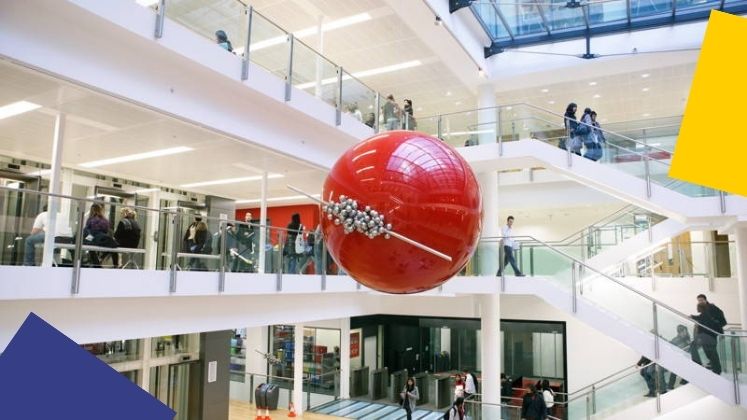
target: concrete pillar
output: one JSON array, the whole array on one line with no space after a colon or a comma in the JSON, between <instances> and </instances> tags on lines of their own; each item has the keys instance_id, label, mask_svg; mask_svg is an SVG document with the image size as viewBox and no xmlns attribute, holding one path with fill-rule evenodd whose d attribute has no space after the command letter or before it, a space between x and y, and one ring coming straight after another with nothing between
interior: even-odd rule
<instances>
[{"instance_id":1,"label":"concrete pillar","mask_svg":"<svg viewBox=\"0 0 747 420\"><path fill-rule=\"evenodd\" d=\"M502 352L500 336L500 293L488 295L481 295L480 300L481 326L481 376L482 380L481 385L482 401L489 404L500 404L501 398L500 378L502 359ZM499 407L485 404L482 409L482 419L500 419L500 413Z\"/></svg>"},{"instance_id":2,"label":"concrete pillar","mask_svg":"<svg viewBox=\"0 0 747 420\"><path fill-rule=\"evenodd\" d=\"M200 334L200 364L202 368L201 376L194 374L193 378L202 377L201 400L190 405L199 406L200 418L205 419L228 420L229 416L230 372L230 346L232 330L225 330ZM196 413L191 408L190 414Z\"/></svg>"},{"instance_id":3,"label":"concrete pillar","mask_svg":"<svg viewBox=\"0 0 747 420\"><path fill-rule=\"evenodd\" d=\"M734 236L736 247L736 258L738 285L738 291L740 306L740 320L743 330L747 325L747 226L741 226L736 229Z\"/></svg>"},{"instance_id":4,"label":"concrete pillar","mask_svg":"<svg viewBox=\"0 0 747 420\"><path fill-rule=\"evenodd\" d=\"M498 237L500 230L497 220L498 214L498 176L497 172L493 171L479 174L478 179L481 189L483 205L482 238ZM497 121L495 87L490 84L485 84L478 87L478 109L478 144L494 144L497 140ZM480 275L494 276L498 269L499 245L497 241L481 243L478 247L478 271Z\"/></svg>"},{"instance_id":5,"label":"concrete pillar","mask_svg":"<svg viewBox=\"0 0 747 420\"><path fill-rule=\"evenodd\" d=\"M340 386L339 390L341 399L346 399L350 398L350 322L350 318L343 318L341 321L341 332L340 355Z\"/></svg>"},{"instance_id":6,"label":"concrete pillar","mask_svg":"<svg viewBox=\"0 0 747 420\"><path fill-rule=\"evenodd\" d=\"M62 187L61 176L64 135L66 118L64 114L58 113L55 120L51 161L51 168L49 192L55 194L61 194ZM54 239L56 235L57 218L59 217L60 205L61 199L49 196L47 205L48 210L48 221L45 234L42 262L42 266L51 268L54 254Z\"/></svg>"},{"instance_id":7,"label":"concrete pillar","mask_svg":"<svg viewBox=\"0 0 747 420\"><path fill-rule=\"evenodd\" d=\"M259 261L257 271L259 273L265 273L265 269L267 236L267 198L268 176L267 172L264 172L262 176L261 185L260 210L260 218L259 255Z\"/></svg>"},{"instance_id":8,"label":"concrete pillar","mask_svg":"<svg viewBox=\"0 0 747 420\"><path fill-rule=\"evenodd\" d=\"M292 394L292 400L295 406L296 413L300 416L303 412L303 364L304 324L294 324L294 373L293 378L294 382Z\"/></svg>"}]
</instances>

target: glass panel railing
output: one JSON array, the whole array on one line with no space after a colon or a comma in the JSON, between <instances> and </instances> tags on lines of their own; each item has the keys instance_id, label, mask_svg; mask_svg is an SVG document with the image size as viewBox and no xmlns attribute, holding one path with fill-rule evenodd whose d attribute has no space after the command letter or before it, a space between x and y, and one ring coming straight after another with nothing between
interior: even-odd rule
<instances>
[{"instance_id":1,"label":"glass panel railing","mask_svg":"<svg viewBox=\"0 0 747 420\"><path fill-rule=\"evenodd\" d=\"M692 242L670 242L643 254L635 256L622 262L613 271L615 276L664 277L686 277L727 278L732 277L736 266L733 253L734 243L726 241L720 242Z\"/></svg>"},{"instance_id":2,"label":"glass panel railing","mask_svg":"<svg viewBox=\"0 0 747 420\"><path fill-rule=\"evenodd\" d=\"M530 237L513 237L525 248L530 246L535 248L535 256L541 248L543 257L534 263L538 271L550 281L570 291L575 305L577 300L582 300L614 316L620 320L639 329L643 333L650 332L659 337L660 341L655 342L655 347L664 342L671 342L681 331L685 331L697 345L691 349L692 358L697 363L706 366L715 373L737 381L747 380L738 370L743 364L741 349L747 334L740 335L736 338L700 323L701 317L682 313L661 302L654 299L615 279L592 268L560 249L554 247ZM722 341L739 349L723 356L731 358L733 367L729 372L720 361L717 351L717 344ZM483 242L490 240L498 242L499 238L482 238ZM674 344L686 351L683 345Z\"/></svg>"},{"instance_id":3,"label":"glass panel railing","mask_svg":"<svg viewBox=\"0 0 747 420\"><path fill-rule=\"evenodd\" d=\"M455 147L462 147L466 145L475 142L480 134L492 134L494 137L495 128L491 127L491 122L493 127L495 119L489 119L487 124L483 126L478 125L478 111L470 111L443 115L441 118L441 139L445 142Z\"/></svg>"},{"instance_id":4,"label":"glass panel railing","mask_svg":"<svg viewBox=\"0 0 747 420\"><path fill-rule=\"evenodd\" d=\"M261 67L280 78L287 80L288 73L290 46L290 42L288 33L280 27L265 17L260 13L252 10L250 34L249 61Z\"/></svg>"},{"instance_id":5,"label":"glass panel railing","mask_svg":"<svg viewBox=\"0 0 747 420\"><path fill-rule=\"evenodd\" d=\"M376 92L367 86L348 72L343 72L342 85L342 98L341 103L343 112L347 113L372 128L374 127L376 115Z\"/></svg>"},{"instance_id":6,"label":"glass panel railing","mask_svg":"<svg viewBox=\"0 0 747 420\"><path fill-rule=\"evenodd\" d=\"M338 76L339 68L333 63L317 52L309 46L297 39L293 39L292 73L291 78L292 85L298 89L308 92L332 106L336 106L337 102Z\"/></svg>"},{"instance_id":7,"label":"glass panel railing","mask_svg":"<svg viewBox=\"0 0 747 420\"><path fill-rule=\"evenodd\" d=\"M215 43L225 49L239 55L243 53L245 49L246 35L247 11L245 6L238 0L208 0L197 2L186 0L168 0L165 10L166 17L175 21Z\"/></svg>"}]
</instances>

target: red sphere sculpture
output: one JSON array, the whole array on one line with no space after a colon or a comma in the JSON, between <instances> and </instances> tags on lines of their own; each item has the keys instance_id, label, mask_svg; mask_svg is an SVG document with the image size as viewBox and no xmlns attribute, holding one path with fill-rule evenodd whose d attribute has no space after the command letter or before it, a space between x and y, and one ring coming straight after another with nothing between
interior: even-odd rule
<instances>
[{"instance_id":1,"label":"red sphere sculpture","mask_svg":"<svg viewBox=\"0 0 747 420\"><path fill-rule=\"evenodd\" d=\"M352 277L369 288L388 293L416 293L436 287L456 274L467 262L475 250L480 234L482 211L479 185L469 165L454 149L440 140L422 133L410 131L393 131L377 135L347 150L334 165L325 181L322 198L326 203L334 203L322 215L322 228L329 252L337 263ZM385 233L388 229L452 257L451 262ZM332 214L334 205L337 211L346 211L341 218ZM366 221L362 213L367 209L371 220ZM367 226L359 228L359 222Z\"/></svg>"}]
</instances>

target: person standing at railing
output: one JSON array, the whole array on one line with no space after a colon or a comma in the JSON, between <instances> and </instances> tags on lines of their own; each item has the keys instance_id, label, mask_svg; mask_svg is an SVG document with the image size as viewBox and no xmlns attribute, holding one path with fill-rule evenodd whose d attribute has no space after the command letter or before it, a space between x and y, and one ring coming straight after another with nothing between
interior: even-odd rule
<instances>
[{"instance_id":1,"label":"person standing at railing","mask_svg":"<svg viewBox=\"0 0 747 420\"><path fill-rule=\"evenodd\" d=\"M720 360L717 350L717 344L718 334L723 334L723 324L713 315L718 313L714 309L709 309L709 305L707 301L698 303L697 308L698 315L691 315L691 317L701 325L695 325L695 339L691 348L692 360L698 364L703 365L698 349L702 348L709 361L709 368L715 373L720 375L722 371Z\"/></svg>"},{"instance_id":2,"label":"person standing at railing","mask_svg":"<svg viewBox=\"0 0 747 420\"><path fill-rule=\"evenodd\" d=\"M291 222L287 225L286 240L283 248L283 252L285 260L284 269L284 273L294 274L298 274L299 270L298 262L305 252L305 243L301 241L302 242L297 243L297 239L299 235L303 235L303 227L299 213L294 213L291 217Z\"/></svg>"},{"instance_id":3,"label":"person standing at railing","mask_svg":"<svg viewBox=\"0 0 747 420\"><path fill-rule=\"evenodd\" d=\"M416 121L414 117L414 112L412 102L409 98L404 100L403 115L403 129L408 130L415 130L416 126Z\"/></svg>"},{"instance_id":4,"label":"person standing at railing","mask_svg":"<svg viewBox=\"0 0 747 420\"><path fill-rule=\"evenodd\" d=\"M348 111L354 118L360 122L362 122L363 117L357 103L353 103L348 106Z\"/></svg>"},{"instance_id":5,"label":"person standing at railing","mask_svg":"<svg viewBox=\"0 0 747 420\"><path fill-rule=\"evenodd\" d=\"M689 350L692 341L688 330L685 325L681 324L677 326L677 335L669 342L679 348ZM668 383L668 389L674 389L677 380L677 376L674 372L670 372ZM681 378L680 383L683 385L687 384L687 381Z\"/></svg>"},{"instance_id":6,"label":"person standing at railing","mask_svg":"<svg viewBox=\"0 0 747 420\"><path fill-rule=\"evenodd\" d=\"M415 411L416 406L416 402L419 398L419 391L415 383L415 379L413 377L409 377L403 390L400 394L401 400L401 404L402 408L406 411L407 420L412 420L412 412Z\"/></svg>"},{"instance_id":7,"label":"person standing at railing","mask_svg":"<svg viewBox=\"0 0 747 420\"><path fill-rule=\"evenodd\" d=\"M497 276L502 276L502 271L506 266L510 264L516 277L521 277L525 276L521 272L516 263L514 255L514 250L516 243L512 236L512 228L514 221L514 216L508 216L506 226L503 227L502 232L502 240L501 238L504 254L504 260L502 265L497 272Z\"/></svg>"},{"instance_id":8,"label":"person standing at railing","mask_svg":"<svg viewBox=\"0 0 747 420\"><path fill-rule=\"evenodd\" d=\"M382 108L383 117L385 124L385 128L387 131L399 129L400 127L400 120L401 110L398 104L396 103L393 95L389 94L386 98L386 101Z\"/></svg>"},{"instance_id":9,"label":"person standing at railing","mask_svg":"<svg viewBox=\"0 0 747 420\"><path fill-rule=\"evenodd\" d=\"M465 398L465 383L464 379L461 374L457 373L455 377L455 386L454 390L455 398Z\"/></svg>"},{"instance_id":10,"label":"person standing at railing","mask_svg":"<svg viewBox=\"0 0 747 420\"><path fill-rule=\"evenodd\" d=\"M217 30L215 33L216 41L217 44L222 48L230 52L234 52L233 51L232 45L225 31L221 30Z\"/></svg>"},{"instance_id":11,"label":"person standing at railing","mask_svg":"<svg viewBox=\"0 0 747 420\"><path fill-rule=\"evenodd\" d=\"M705 294L699 294L697 297L698 304L702 304L706 305L706 312L709 316L713 318L718 325L719 326L714 330L722 335L724 332L724 328L727 324L723 311L719 307L714 304L709 302Z\"/></svg>"},{"instance_id":12,"label":"person standing at railing","mask_svg":"<svg viewBox=\"0 0 747 420\"><path fill-rule=\"evenodd\" d=\"M464 398L460 397L455 400L455 401L448 411L448 416L448 420L462 420L466 419Z\"/></svg>"},{"instance_id":13,"label":"person standing at railing","mask_svg":"<svg viewBox=\"0 0 747 420\"><path fill-rule=\"evenodd\" d=\"M211 242L212 236L208 230L207 224L201 220L202 218L197 217L193 223L188 228L185 234L183 247L185 252L196 254L211 254L212 250L212 246ZM188 268L199 271L203 271L207 270L206 264L199 258L190 258L188 264Z\"/></svg>"},{"instance_id":14,"label":"person standing at railing","mask_svg":"<svg viewBox=\"0 0 747 420\"><path fill-rule=\"evenodd\" d=\"M120 211L120 220L114 233L114 237L120 247L129 248L139 248L141 233L141 229L139 224L136 219L136 212L132 209L128 207L123 207ZM113 264L118 267L118 254L114 253L112 257Z\"/></svg>"},{"instance_id":15,"label":"person standing at railing","mask_svg":"<svg viewBox=\"0 0 747 420\"><path fill-rule=\"evenodd\" d=\"M233 272L253 272L257 270L256 263L255 252L258 245L258 236L255 231L254 227L251 223L253 217L251 212L246 212L244 218L245 224L240 224L236 230L237 254L237 258L234 259L232 269Z\"/></svg>"}]
</instances>

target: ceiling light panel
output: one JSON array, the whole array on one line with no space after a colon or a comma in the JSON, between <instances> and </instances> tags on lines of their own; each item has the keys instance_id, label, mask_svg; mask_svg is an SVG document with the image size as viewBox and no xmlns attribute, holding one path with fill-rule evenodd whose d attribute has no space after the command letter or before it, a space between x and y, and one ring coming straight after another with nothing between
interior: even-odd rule
<instances>
[{"instance_id":1,"label":"ceiling light panel","mask_svg":"<svg viewBox=\"0 0 747 420\"><path fill-rule=\"evenodd\" d=\"M17 101L4 106L0 107L0 120L21 114L41 108L41 105L26 101Z\"/></svg>"},{"instance_id":2,"label":"ceiling light panel","mask_svg":"<svg viewBox=\"0 0 747 420\"><path fill-rule=\"evenodd\" d=\"M109 165L142 160L188 152L194 150L193 148L182 146L141 153L94 161L79 164L79 166L86 168L92 168Z\"/></svg>"},{"instance_id":3,"label":"ceiling light panel","mask_svg":"<svg viewBox=\"0 0 747 420\"><path fill-rule=\"evenodd\" d=\"M260 181L264 177L257 175L259 176L238 177L234 178L230 178L208 181L199 182L186 184L181 185L182 188L189 188L211 186L230 184L245 182ZM267 178L270 179L282 178L284 176L281 174L268 174Z\"/></svg>"}]
</instances>

